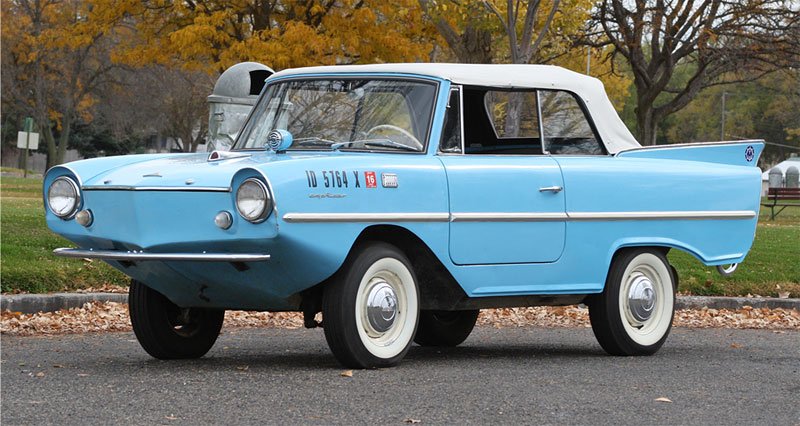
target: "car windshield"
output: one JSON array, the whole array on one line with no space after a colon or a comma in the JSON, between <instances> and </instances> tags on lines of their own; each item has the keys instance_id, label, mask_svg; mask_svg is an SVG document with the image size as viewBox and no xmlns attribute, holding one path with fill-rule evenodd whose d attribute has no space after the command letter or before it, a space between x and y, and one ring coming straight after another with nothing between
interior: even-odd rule
<instances>
[{"instance_id":1,"label":"car windshield","mask_svg":"<svg viewBox=\"0 0 800 426\"><path fill-rule=\"evenodd\" d=\"M293 141L290 150L334 150L341 149L410 152L424 152L428 136L437 88L435 83L407 80L373 79L339 79L290 80L269 85L233 149L263 149L272 130L287 130L292 136Z\"/></svg>"}]
</instances>

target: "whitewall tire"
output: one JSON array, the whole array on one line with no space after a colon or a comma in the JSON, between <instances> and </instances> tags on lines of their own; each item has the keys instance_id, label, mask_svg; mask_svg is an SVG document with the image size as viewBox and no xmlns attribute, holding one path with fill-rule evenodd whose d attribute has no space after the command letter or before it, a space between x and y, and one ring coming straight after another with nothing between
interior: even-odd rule
<instances>
[{"instance_id":1,"label":"whitewall tire","mask_svg":"<svg viewBox=\"0 0 800 426\"><path fill-rule=\"evenodd\" d=\"M593 331L598 341L605 351L613 355L649 355L655 353L663 345L670 331L674 314L675 289L677 284L676 278L664 254L658 249L626 249L616 255L612 263L603 293L589 301L590 317Z\"/></svg>"},{"instance_id":2,"label":"whitewall tire","mask_svg":"<svg viewBox=\"0 0 800 426\"><path fill-rule=\"evenodd\" d=\"M344 365L351 368L364 368L385 367L395 365L405 356L414 338L419 316L419 294L414 273L409 261L399 249L386 243L371 242L354 249L342 269L323 292L323 326L328 343L335 357Z\"/></svg>"}]
</instances>

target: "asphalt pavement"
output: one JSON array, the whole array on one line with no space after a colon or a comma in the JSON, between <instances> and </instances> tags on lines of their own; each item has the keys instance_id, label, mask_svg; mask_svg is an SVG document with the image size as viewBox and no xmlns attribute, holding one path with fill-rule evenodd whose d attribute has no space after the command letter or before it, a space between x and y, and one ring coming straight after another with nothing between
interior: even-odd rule
<instances>
[{"instance_id":1,"label":"asphalt pavement","mask_svg":"<svg viewBox=\"0 0 800 426\"><path fill-rule=\"evenodd\" d=\"M160 361L148 358L131 333L109 333L39 337L3 337L0 375L2 398L0 421L4 425L29 424L323 424L406 423L437 424L473 423L624 424L800 424L800 331L786 331L676 328L661 351L652 357L611 357L604 354L588 328L478 328L462 347L447 349L413 347L401 365L390 369L356 370L347 378L326 347L322 330L227 329L207 357L190 361Z\"/></svg>"},{"instance_id":2,"label":"asphalt pavement","mask_svg":"<svg viewBox=\"0 0 800 426\"><path fill-rule=\"evenodd\" d=\"M128 295L123 293L50 293L46 294L6 294L0 295L0 310L7 310L29 314L41 312L48 312L79 307L91 302L106 302L127 303ZM740 309L746 305L755 308L782 309L795 309L800 310L800 298L733 297L707 296L689 296L681 295L676 297L676 309L701 309L705 307L715 309Z\"/></svg>"}]
</instances>

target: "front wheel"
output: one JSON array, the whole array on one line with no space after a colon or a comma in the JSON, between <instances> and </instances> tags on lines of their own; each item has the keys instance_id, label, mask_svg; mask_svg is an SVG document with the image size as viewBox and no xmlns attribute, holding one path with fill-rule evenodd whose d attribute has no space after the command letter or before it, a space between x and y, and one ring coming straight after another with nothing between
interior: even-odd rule
<instances>
[{"instance_id":1,"label":"front wheel","mask_svg":"<svg viewBox=\"0 0 800 426\"><path fill-rule=\"evenodd\" d=\"M413 340L419 315L418 290L414 273L408 258L396 247L385 243L371 242L356 248L331 284L325 288L323 295L323 327L326 339L333 354L344 366L351 368L370 368L394 366L405 356Z\"/></svg>"},{"instance_id":2,"label":"front wheel","mask_svg":"<svg viewBox=\"0 0 800 426\"><path fill-rule=\"evenodd\" d=\"M674 314L675 288L675 276L664 254L656 250L644 249L629 249L616 255L612 263L603 293L597 296L588 303L591 325L596 338L605 351L612 355L652 355L663 345L670 331Z\"/></svg>"},{"instance_id":3,"label":"front wheel","mask_svg":"<svg viewBox=\"0 0 800 426\"><path fill-rule=\"evenodd\" d=\"M185 359L202 357L210 350L219 335L224 318L224 310L204 308L180 308L160 293L133 279L129 289L129 310L133 330L140 344L147 353L158 359Z\"/></svg>"}]
</instances>

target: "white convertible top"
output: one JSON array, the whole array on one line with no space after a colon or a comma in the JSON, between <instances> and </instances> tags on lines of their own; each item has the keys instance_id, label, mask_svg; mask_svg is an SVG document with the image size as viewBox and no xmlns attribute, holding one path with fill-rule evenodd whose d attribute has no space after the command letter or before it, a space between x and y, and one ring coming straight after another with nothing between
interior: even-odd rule
<instances>
[{"instance_id":1,"label":"white convertible top","mask_svg":"<svg viewBox=\"0 0 800 426\"><path fill-rule=\"evenodd\" d=\"M595 78L574 72L557 66L545 65L491 64L413 63L395 64L345 65L298 68L284 70L272 75L269 79L298 75L343 73L396 74L411 74L435 77L447 80L457 84L503 88L523 88L560 89L573 92L582 98L609 153L615 153L640 146L618 115L607 96L601 81Z\"/></svg>"}]
</instances>

